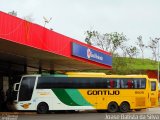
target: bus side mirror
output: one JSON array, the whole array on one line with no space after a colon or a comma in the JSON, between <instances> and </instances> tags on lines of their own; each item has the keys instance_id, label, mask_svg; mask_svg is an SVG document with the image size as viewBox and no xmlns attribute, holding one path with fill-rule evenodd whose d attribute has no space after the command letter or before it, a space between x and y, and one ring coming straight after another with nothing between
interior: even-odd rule
<instances>
[{"instance_id":1,"label":"bus side mirror","mask_svg":"<svg viewBox=\"0 0 160 120\"><path fill-rule=\"evenodd\" d=\"M15 83L14 86L14 91L18 91L19 87L19 83Z\"/></svg>"}]
</instances>

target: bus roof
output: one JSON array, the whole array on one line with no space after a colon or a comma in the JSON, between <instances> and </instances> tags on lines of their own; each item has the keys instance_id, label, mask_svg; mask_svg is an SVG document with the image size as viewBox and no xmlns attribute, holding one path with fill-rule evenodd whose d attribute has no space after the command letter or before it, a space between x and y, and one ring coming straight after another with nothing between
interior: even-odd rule
<instances>
[{"instance_id":1,"label":"bus roof","mask_svg":"<svg viewBox=\"0 0 160 120\"><path fill-rule=\"evenodd\" d=\"M27 75L23 75L23 77L32 76L39 76L37 77L43 76L58 77L95 77L110 78L148 78L148 76L146 75L106 75L105 73L101 73L87 72L67 72L64 74L37 74Z\"/></svg>"},{"instance_id":2,"label":"bus roof","mask_svg":"<svg viewBox=\"0 0 160 120\"><path fill-rule=\"evenodd\" d=\"M87 72L66 72L65 74L69 76L70 77L97 77L112 78L148 78L148 76L146 75L106 75L105 73L101 73Z\"/></svg>"},{"instance_id":3,"label":"bus roof","mask_svg":"<svg viewBox=\"0 0 160 120\"><path fill-rule=\"evenodd\" d=\"M148 76L146 75L106 75L107 78L148 78Z\"/></svg>"},{"instance_id":4,"label":"bus roof","mask_svg":"<svg viewBox=\"0 0 160 120\"><path fill-rule=\"evenodd\" d=\"M107 75L105 73L101 73L89 72L67 72L64 74L71 76L79 76L92 77L105 77Z\"/></svg>"},{"instance_id":5,"label":"bus roof","mask_svg":"<svg viewBox=\"0 0 160 120\"><path fill-rule=\"evenodd\" d=\"M151 78L148 80L153 81L158 81L158 80L154 78Z\"/></svg>"}]
</instances>

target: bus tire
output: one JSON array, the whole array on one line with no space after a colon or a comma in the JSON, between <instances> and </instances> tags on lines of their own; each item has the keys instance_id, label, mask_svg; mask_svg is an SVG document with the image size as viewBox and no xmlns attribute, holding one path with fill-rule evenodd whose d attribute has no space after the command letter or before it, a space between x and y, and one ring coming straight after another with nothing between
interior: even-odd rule
<instances>
[{"instance_id":1,"label":"bus tire","mask_svg":"<svg viewBox=\"0 0 160 120\"><path fill-rule=\"evenodd\" d=\"M130 108L130 106L128 102L122 102L120 105L119 110L120 108L120 112L124 113L129 112Z\"/></svg>"},{"instance_id":2,"label":"bus tire","mask_svg":"<svg viewBox=\"0 0 160 120\"><path fill-rule=\"evenodd\" d=\"M44 114L48 113L49 109L48 104L44 102L42 102L38 104L37 109L37 113L42 114Z\"/></svg>"},{"instance_id":3,"label":"bus tire","mask_svg":"<svg viewBox=\"0 0 160 120\"><path fill-rule=\"evenodd\" d=\"M113 113L117 112L118 110L118 104L115 102L110 102L108 105L108 109L107 107L108 112Z\"/></svg>"}]
</instances>

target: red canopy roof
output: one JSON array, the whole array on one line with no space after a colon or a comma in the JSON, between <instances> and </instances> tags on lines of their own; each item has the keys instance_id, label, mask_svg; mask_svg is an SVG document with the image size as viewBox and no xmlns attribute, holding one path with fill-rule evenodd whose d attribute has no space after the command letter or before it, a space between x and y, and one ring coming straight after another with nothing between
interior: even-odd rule
<instances>
[{"instance_id":1,"label":"red canopy roof","mask_svg":"<svg viewBox=\"0 0 160 120\"><path fill-rule=\"evenodd\" d=\"M72 48L71 43L73 42L87 47L100 52L107 55L111 56L110 53L104 51L89 45L83 43L63 35L53 31L47 29L39 25L35 24L29 22L2 12L0 12L0 51L1 59L7 61L13 62L17 62L21 64L25 64L28 66L38 67L41 66L42 68L49 69L62 70L66 70L97 69L111 69L112 65L106 65L78 57L72 55Z\"/></svg>"}]
</instances>

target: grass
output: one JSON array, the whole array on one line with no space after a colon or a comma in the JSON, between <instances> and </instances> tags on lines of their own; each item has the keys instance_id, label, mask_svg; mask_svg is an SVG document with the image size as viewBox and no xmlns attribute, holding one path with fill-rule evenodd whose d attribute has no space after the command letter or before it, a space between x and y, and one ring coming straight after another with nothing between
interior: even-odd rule
<instances>
[{"instance_id":1,"label":"grass","mask_svg":"<svg viewBox=\"0 0 160 120\"><path fill-rule=\"evenodd\" d=\"M115 57L114 59L113 57L112 66L112 70L83 70L83 72L103 72L107 74L142 74L146 73L146 70L157 70L158 64L159 63L152 60L148 59L132 58L122 57Z\"/></svg>"},{"instance_id":2,"label":"grass","mask_svg":"<svg viewBox=\"0 0 160 120\"><path fill-rule=\"evenodd\" d=\"M113 59L112 70L111 74L141 74L145 73L146 70L157 70L158 64L159 63L152 60L148 59L132 58L122 57L116 57L114 58Z\"/></svg>"},{"instance_id":3,"label":"grass","mask_svg":"<svg viewBox=\"0 0 160 120\"><path fill-rule=\"evenodd\" d=\"M125 62L127 63L127 66L129 66L134 69L137 70L157 70L158 64L159 63L149 59L131 58L133 59L129 58L125 58Z\"/></svg>"}]
</instances>

